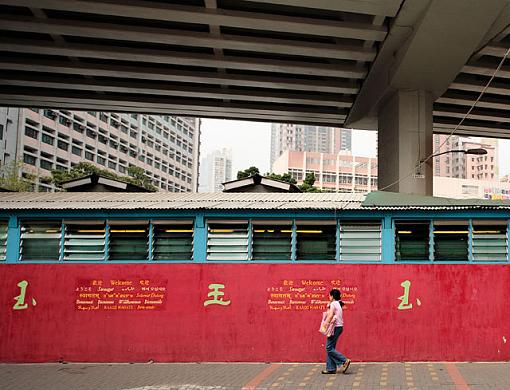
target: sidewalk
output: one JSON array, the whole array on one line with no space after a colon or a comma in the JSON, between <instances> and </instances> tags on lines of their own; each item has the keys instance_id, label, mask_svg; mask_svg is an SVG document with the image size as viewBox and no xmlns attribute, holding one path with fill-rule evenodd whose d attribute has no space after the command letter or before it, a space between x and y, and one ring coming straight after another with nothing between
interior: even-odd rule
<instances>
[{"instance_id":1,"label":"sidewalk","mask_svg":"<svg viewBox=\"0 0 510 390\"><path fill-rule=\"evenodd\" d=\"M242 389L246 390L267 389L306 390L310 389L383 390L448 390L510 390L510 363L352 363L348 374L326 375L321 374L324 364L297 363L293 364L232 363L116 364L0 364L0 390L82 390L86 389L103 390L215 390Z\"/></svg>"}]
</instances>

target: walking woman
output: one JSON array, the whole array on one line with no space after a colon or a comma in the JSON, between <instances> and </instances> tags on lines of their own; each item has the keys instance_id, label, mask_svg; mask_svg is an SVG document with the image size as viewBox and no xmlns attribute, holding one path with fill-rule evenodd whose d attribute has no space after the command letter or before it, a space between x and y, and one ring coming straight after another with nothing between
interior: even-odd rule
<instances>
[{"instance_id":1,"label":"walking woman","mask_svg":"<svg viewBox=\"0 0 510 390\"><path fill-rule=\"evenodd\" d=\"M339 337L343 330L343 319L342 310L343 302L340 301L341 297L341 292L337 289L332 289L329 294L330 300L329 308L325 323L325 327L329 327L332 321L334 322L334 330L331 336L327 337L326 350L327 354L326 363L326 370L322 370L322 374L336 374L338 366L341 366L342 373L346 373L351 361L338 351L335 348Z\"/></svg>"}]
</instances>

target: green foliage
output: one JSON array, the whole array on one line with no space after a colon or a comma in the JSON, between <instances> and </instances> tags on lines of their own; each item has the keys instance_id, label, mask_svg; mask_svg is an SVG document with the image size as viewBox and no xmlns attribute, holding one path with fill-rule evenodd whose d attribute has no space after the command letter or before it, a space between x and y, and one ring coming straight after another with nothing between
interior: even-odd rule
<instances>
[{"instance_id":1,"label":"green foliage","mask_svg":"<svg viewBox=\"0 0 510 390\"><path fill-rule=\"evenodd\" d=\"M123 182L128 183L142 187L152 191L157 191L156 187L152 185L150 178L145 175L145 171L139 167L128 167L128 174L131 176L120 176L108 170L100 168L91 163L85 162L80 162L68 171L56 170L52 170L52 180L55 185L60 187L64 182L93 174L99 175Z\"/></svg>"},{"instance_id":2,"label":"green foliage","mask_svg":"<svg viewBox=\"0 0 510 390\"><path fill-rule=\"evenodd\" d=\"M286 182L292 184L296 184L297 182L292 176L290 173L279 174L273 173L269 173L269 172L264 176L270 179L275 180Z\"/></svg>"},{"instance_id":3,"label":"green foliage","mask_svg":"<svg viewBox=\"0 0 510 390\"><path fill-rule=\"evenodd\" d=\"M305 179L303 180L303 184L306 184L310 186L313 186L316 180L315 174L312 172L308 173L307 172Z\"/></svg>"},{"instance_id":4,"label":"green foliage","mask_svg":"<svg viewBox=\"0 0 510 390\"><path fill-rule=\"evenodd\" d=\"M0 167L0 187L13 191L22 192L29 191L33 191L33 182L21 177L21 172L23 164L21 160L14 160L7 164Z\"/></svg>"},{"instance_id":5,"label":"green foliage","mask_svg":"<svg viewBox=\"0 0 510 390\"><path fill-rule=\"evenodd\" d=\"M311 192L318 193L323 191L313 186L316 180L315 175L312 171L311 173L307 173L305 178L302 185L298 186L302 192Z\"/></svg>"},{"instance_id":6,"label":"green foliage","mask_svg":"<svg viewBox=\"0 0 510 390\"><path fill-rule=\"evenodd\" d=\"M243 171L238 171L237 176L237 180L247 178L256 174L259 174L260 172L258 168L254 166L253 166L246 169Z\"/></svg>"}]
</instances>

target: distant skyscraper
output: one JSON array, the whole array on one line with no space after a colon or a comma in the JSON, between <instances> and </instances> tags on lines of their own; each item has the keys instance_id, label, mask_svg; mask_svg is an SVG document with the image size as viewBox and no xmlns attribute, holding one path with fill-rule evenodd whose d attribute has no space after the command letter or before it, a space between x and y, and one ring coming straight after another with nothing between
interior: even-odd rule
<instances>
[{"instance_id":1,"label":"distant skyscraper","mask_svg":"<svg viewBox=\"0 0 510 390\"><path fill-rule=\"evenodd\" d=\"M223 188L222 183L233 179L232 172L232 153L230 148L222 148L224 149L214 151L210 153L202 160L200 168L200 181L199 192L221 192Z\"/></svg>"},{"instance_id":2,"label":"distant skyscraper","mask_svg":"<svg viewBox=\"0 0 510 390\"><path fill-rule=\"evenodd\" d=\"M271 150L270 163L271 167L278 158L285 150L336 154L342 151L352 151L352 131L349 129L315 126L288 124L272 124L271 137Z\"/></svg>"}]
</instances>

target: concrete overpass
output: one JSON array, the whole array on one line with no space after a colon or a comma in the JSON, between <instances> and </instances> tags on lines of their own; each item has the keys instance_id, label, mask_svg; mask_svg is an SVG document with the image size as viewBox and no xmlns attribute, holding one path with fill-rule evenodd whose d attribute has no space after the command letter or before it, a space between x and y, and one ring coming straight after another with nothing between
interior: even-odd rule
<instances>
[{"instance_id":1,"label":"concrete overpass","mask_svg":"<svg viewBox=\"0 0 510 390\"><path fill-rule=\"evenodd\" d=\"M99 0L0 0L0 105L71 108L85 110L148 112L219 118L305 123L379 130L380 182L383 186L392 183L432 151L432 131L447 133L459 123L493 73L510 46L510 0L193 0L185 1ZM461 134L510 138L510 67L508 62L501 67L489 89L456 133ZM396 191L427 193L432 191L431 166L427 165L423 172L425 179L412 177L389 188Z\"/></svg>"}]
</instances>

